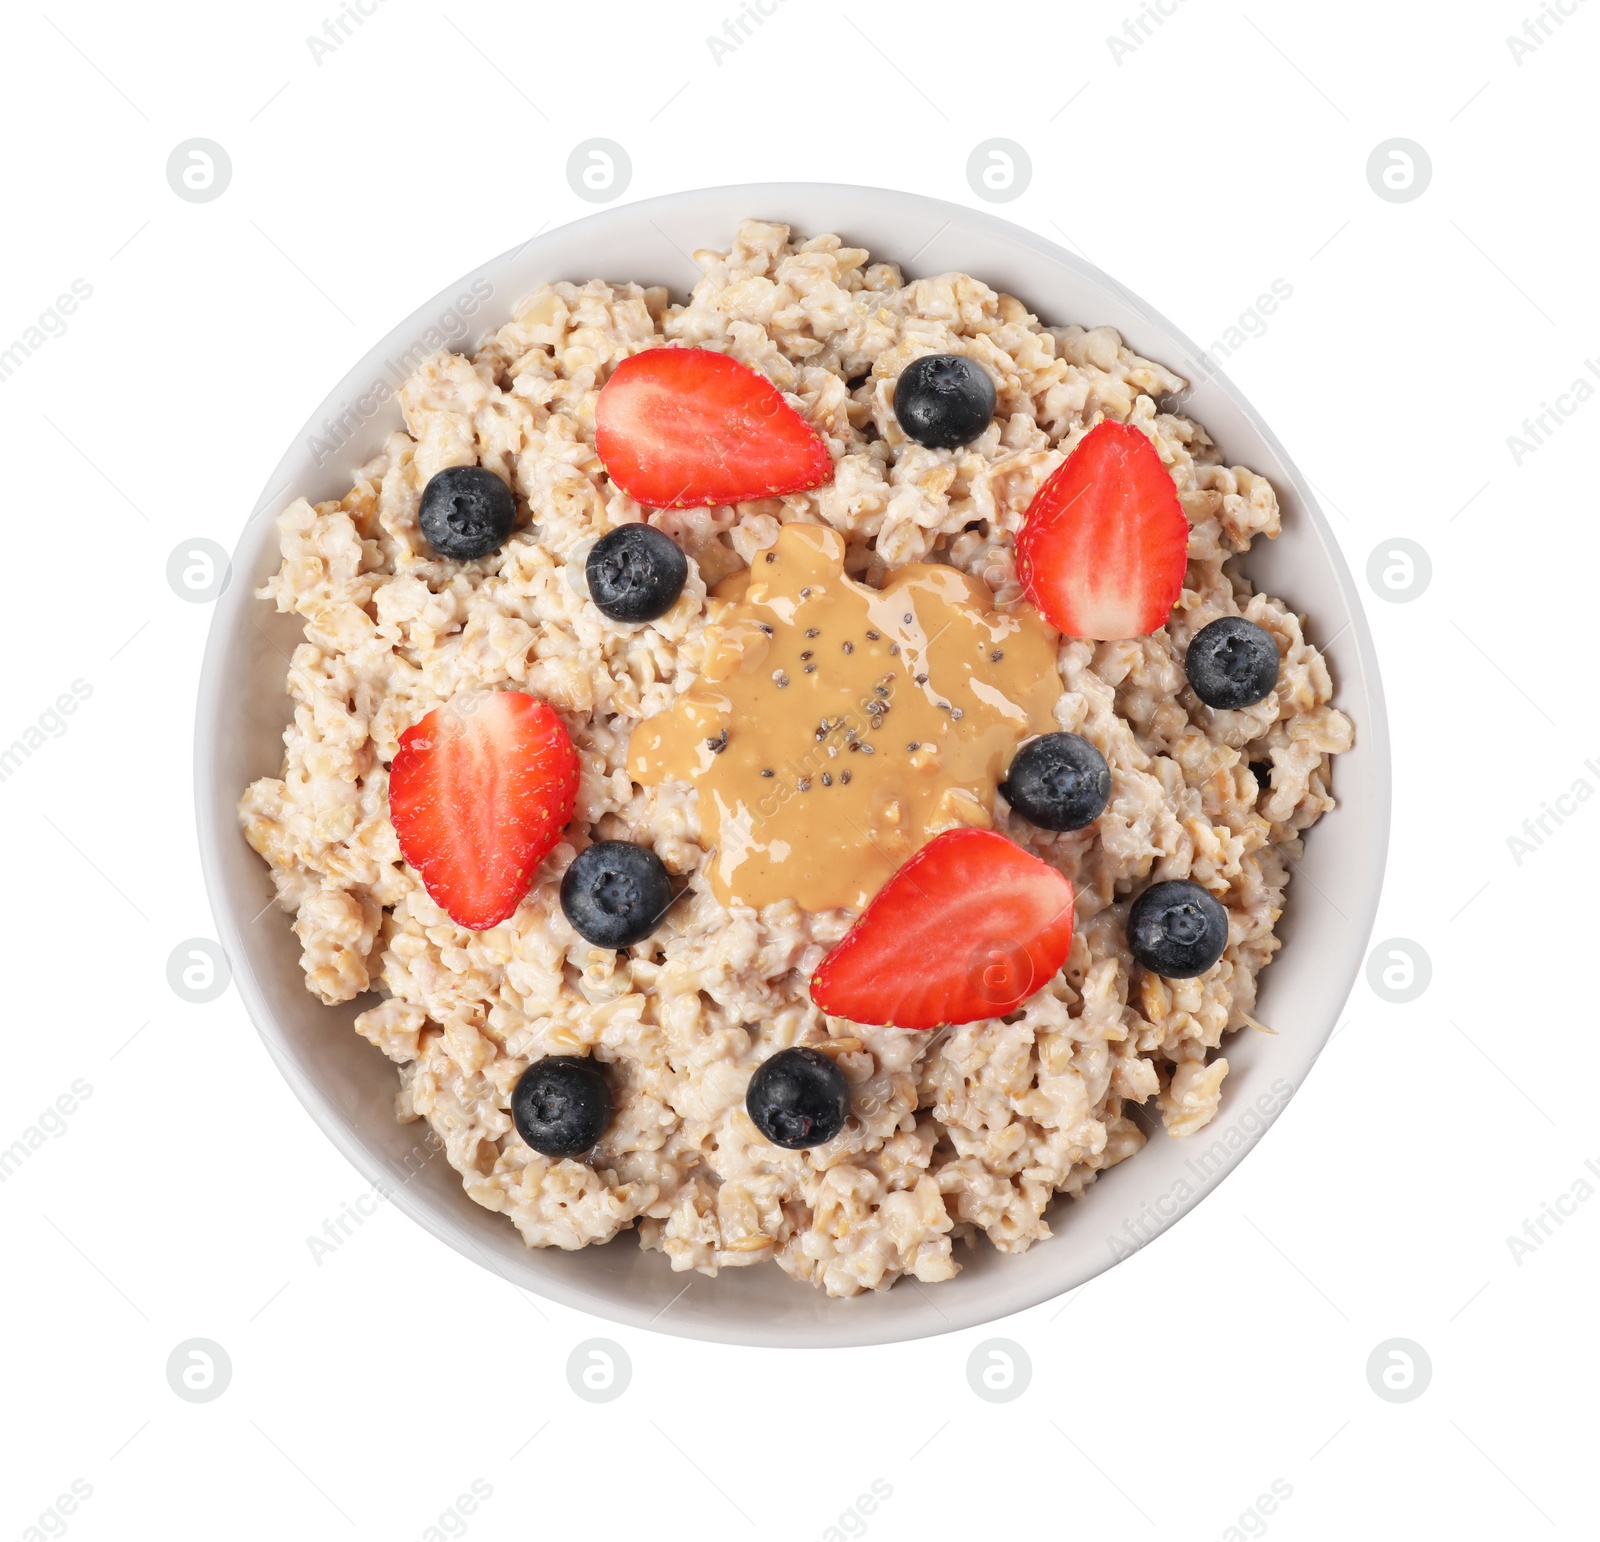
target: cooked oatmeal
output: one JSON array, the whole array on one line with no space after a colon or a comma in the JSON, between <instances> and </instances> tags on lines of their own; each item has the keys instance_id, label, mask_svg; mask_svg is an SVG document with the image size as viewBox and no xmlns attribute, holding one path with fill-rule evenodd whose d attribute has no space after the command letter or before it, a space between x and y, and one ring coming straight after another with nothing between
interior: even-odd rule
<instances>
[{"instance_id":1,"label":"cooked oatmeal","mask_svg":"<svg viewBox=\"0 0 1600 1542\"><path fill-rule=\"evenodd\" d=\"M1142 1146L1139 1104L1184 1136L1214 1117L1227 1071L1223 1036L1249 1026L1301 834L1331 807L1328 758L1352 744L1323 660L1286 604L1252 590L1230 561L1280 525L1272 486L1245 468L1226 466L1202 427L1157 405L1184 382L1127 349L1111 328L1045 327L1018 301L960 273L913 280L831 235L796 242L784 225L747 221L729 251L696 254L705 274L685 305L658 289L594 282L541 285L471 359L443 352L428 358L399 394L405 423L337 503L293 502L280 516L282 567L260 593L306 622L287 677L295 708L281 773L247 789L239 813L299 937L308 987L330 1005L373 993L356 1026L399 1066L398 1116L429 1121L473 1200L509 1216L529 1245L580 1248L630 1228L681 1271L771 1261L836 1296L954 1275L960 1240L1017 1252L1050 1235L1048 1208ZM675 762L650 769L637 728L702 703L728 639L718 620L790 525L823 526L851 578L878 591L910 564L946 567L977 604L1024 613L1012 546L1033 493L1102 417L1141 429L1170 471L1190 525L1186 586L1164 629L1126 642L1051 641L1059 683L1045 723L1088 738L1111 767L1110 805L1088 829L1056 834L1027 823L993 793L998 766L985 761L953 793L943 824L990 825L1066 874L1075 885L1077 927L1065 969L1007 1017L923 1033L823 1017L806 982L856 918L853 908L803 910L792 891L755 909L713 869L703 787ZM574 819L510 920L481 933L454 924L403 860L388 811L387 776L401 733L461 692L522 690L557 709L578 751L581 772ZM618 361L666 342L724 351L767 376L828 445L834 479L812 491L721 507L651 512L611 484L594 447L594 401ZM589 945L565 919L557 891L578 850L601 838L648 844L687 887L652 937L621 952ZM591 1160L549 1159L522 1142L509 1111L513 1086L532 1060L585 1053L605 1069L616 1111ZM799 1044L827 1051L849 1079L853 1117L827 1144L790 1152L763 1140L744 1108L749 1077L775 1051ZM1226 905L1230 935L1221 961L1197 978L1165 980L1134 963L1124 932L1130 899L1149 882L1196 881ZM682 595L658 621L620 625L599 613L584 586L586 553L607 529L648 518L692 558ZM894 383L907 364L926 353L964 354L992 375L999 399L991 425L960 450L927 449L904 438L893 411ZM476 463L506 478L518 496L518 530L494 556L462 564L434 555L417 525L422 487L442 468ZM1192 634L1222 616L1244 616L1273 634L1282 657L1275 691L1240 711L1207 709L1187 686L1182 657Z\"/></svg>"}]
</instances>

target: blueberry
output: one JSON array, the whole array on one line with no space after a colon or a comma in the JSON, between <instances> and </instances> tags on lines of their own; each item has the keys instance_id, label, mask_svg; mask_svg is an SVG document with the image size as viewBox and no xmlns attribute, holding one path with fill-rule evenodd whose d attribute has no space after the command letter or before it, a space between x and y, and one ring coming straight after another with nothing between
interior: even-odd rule
<instances>
[{"instance_id":1,"label":"blueberry","mask_svg":"<svg viewBox=\"0 0 1600 1542\"><path fill-rule=\"evenodd\" d=\"M675 603L687 579L687 559L677 544L662 532L647 524L629 523L607 533L596 542L587 559L586 574L591 599L605 615L617 621L644 622L661 616Z\"/></svg>"},{"instance_id":2,"label":"blueberry","mask_svg":"<svg viewBox=\"0 0 1600 1542\"><path fill-rule=\"evenodd\" d=\"M1127 926L1129 946L1137 961L1151 972L1174 980L1203 975L1222 956L1228 940L1229 926L1227 909L1203 887L1185 879L1160 882L1145 890L1131 906Z\"/></svg>"},{"instance_id":3,"label":"blueberry","mask_svg":"<svg viewBox=\"0 0 1600 1542\"><path fill-rule=\"evenodd\" d=\"M593 945L617 949L640 942L653 931L673 898L668 874L652 849L628 841L607 840L594 843L578 855L566 872L560 890L560 902L566 918L577 932Z\"/></svg>"},{"instance_id":4,"label":"blueberry","mask_svg":"<svg viewBox=\"0 0 1600 1542\"><path fill-rule=\"evenodd\" d=\"M936 354L917 358L901 372L894 390L894 410L902 431L913 441L930 448L953 448L973 441L989 424L996 408L996 391L992 378L981 366L962 355Z\"/></svg>"},{"instance_id":5,"label":"blueberry","mask_svg":"<svg viewBox=\"0 0 1600 1542\"><path fill-rule=\"evenodd\" d=\"M1077 830L1091 823L1102 813L1110 797L1111 777L1106 761L1091 743L1075 733L1049 733L1027 743L1016 754L1000 790L1014 809L1035 825L1054 831Z\"/></svg>"},{"instance_id":6,"label":"blueberry","mask_svg":"<svg viewBox=\"0 0 1600 1542\"><path fill-rule=\"evenodd\" d=\"M560 1055L533 1061L519 1078L512 1092L511 1111L519 1136L534 1150L549 1157L572 1157L590 1150L604 1133L612 1117L613 1103L609 1085L593 1061L587 1057Z\"/></svg>"},{"instance_id":7,"label":"blueberry","mask_svg":"<svg viewBox=\"0 0 1600 1542\"><path fill-rule=\"evenodd\" d=\"M1254 761L1249 763L1249 768L1255 779L1260 793L1270 790L1273 765L1271 761Z\"/></svg>"},{"instance_id":8,"label":"blueberry","mask_svg":"<svg viewBox=\"0 0 1600 1542\"><path fill-rule=\"evenodd\" d=\"M1276 641L1265 629L1241 617L1224 617L1205 626L1191 638L1184 662L1187 679L1196 696L1208 707L1224 710L1244 708L1264 699L1276 685L1280 662Z\"/></svg>"},{"instance_id":9,"label":"blueberry","mask_svg":"<svg viewBox=\"0 0 1600 1542\"><path fill-rule=\"evenodd\" d=\"M797 1047L779 1051L763 1063L751 1078L746 1097L746 1111L762 1135L772 1143L791 1151L824 1144L840 1132L851 1110L848 1081L833 1060L816 1049Z\"/></svg>"},{"instance_id":10,"label":"blueberry","mask_svg":"<svg viewBox=\"0 0 1600 1542\"><path fill-rule=\"evenodd\" d=\"M419 518L423 535L439 555L464 561L486 556L500 549L515 525L515 500L504 480L480 466L453 466L440 471L430 478L422 495Z\"/></svg>"}]
</instances>

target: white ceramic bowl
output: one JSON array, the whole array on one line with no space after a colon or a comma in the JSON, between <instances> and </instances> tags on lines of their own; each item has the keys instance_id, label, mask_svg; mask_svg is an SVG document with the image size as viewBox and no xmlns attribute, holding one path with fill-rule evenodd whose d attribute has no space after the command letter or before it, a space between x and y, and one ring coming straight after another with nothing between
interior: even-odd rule
<instances>
[{"instance_id":1,"label":"white ceramic bowl","mask_svg":"<svg viewBox=\"0 0 1600 1542\"><path fill-rule=\"evenodd\" d=\"M203 666L196 730L196 795L202 863L220 935L242 998L274 1060L318 1125L359 1170L427 1231L523 1288L623 1324L707 1340L777 1346L841 1346L893 1341L970 1327L1041 1302L1079 1285L1156 1235L1213 1188L1278 1113L1309 1071L1334 1025L1364 953L1381 886L1389 823L1389 749L1377 659L1355 587L1306 485L1273 435L1226 379L1205 369L1192 342L1115 282L1049 242L990 215L908 193L828 184L759 184L681 193L604 211L543 235L481 267L399 324L331 390L279 464L237 543L229 587L217 603ZM364 1002L328 1009L306 992L288 919L273 907L267 869L239 834L234 802L250 780L280 769L281 733L290 716L284 661L300 627L251 595L278 563L274 515L293 496L336 498L401 420L395 401L377 402L376 382L398 383L393 365L437 328L469 348L541 280L598 278L664 284L682 296L699 275L687 253L726 246L742 216L786 221L806 235L832 231L919 276L960 269L1019 297L1048 324L1112 324L1135 349L1194 381L1181 400L1230 457L1271 479L1284 512L1281 538L1257 544L1244 566L1255 581L1309 616L1310 636L1328 652L1340 705L1356 721L1356 747L1336 763L1337 808L1312 831L1279 929L1286 945L1264 976L1258 1014L1278 1035L1240 1034L1230 1041L1223 1105L1212 1127L1182 1142L1157 1131L1142 1151L1100 1178L1080 1201L1059 1201L1050 1218L1057 1235L1018 1257L960 1248L963 1273L950 1282L834 1301L767 1264L725 1271L718 1279L677 1273L629 1236L575 1253L528 1249L507 1220L472 1203L440 1154L418 1168L420 1127L394 1120L395 1067L349 1027ZM460 296L475 293L490 293L462 334Z\"/></svg>"}]
</instances>

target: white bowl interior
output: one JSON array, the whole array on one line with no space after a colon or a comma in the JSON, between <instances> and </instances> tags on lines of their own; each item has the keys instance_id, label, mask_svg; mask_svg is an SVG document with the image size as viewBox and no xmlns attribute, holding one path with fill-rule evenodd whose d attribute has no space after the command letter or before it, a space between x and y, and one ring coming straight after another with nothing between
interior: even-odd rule
<instances>
[{"instance_id":1,"label":"white bowl interior","mask_svg":"<svg viewBox=\"0 0 1600 1542\"><path fill-rule=\"evenodd\" d=\"M623 1324L723 1342L816 1347L884 1342L966 1328L1036 1304L1082 1283L1163 1230L1215 1185L1279 1112L1324 1045L1361 962L1380 891L1389 824L1389 752L1382 694L1370 633L1350 576L1305 483L1275 439L1224 376L1206 372L1189 340L1112 280L1045 240L988 215L907 193L829 184L756 184L682 193L604 211L543 235L467 275L391 332L330 392L281 461L238 540L229 587L217 603L204 660L196 733L196 792L202 862L220 934L245 1004L278 1066L318 1124L369 1180L392 1191L396 1205L438 1237L521 1287ZM251 779L278 772L289 707L285 663L300 627L251 595L278 564L275 515L291 497L336 498L399 422L396 361L439 344L469 349L542 280L629 279L684 295L699 274L688 253L727 245L741 217L783 220L806 236L832 231L919 276L960 269L1020 298L1048 324L1114 325L1132 347L1189 378L1181 405L1205 425L1230 459L1269 476L1283 505L1283 535L1251 552L1245 571L1310 618L1309 636L1328 652L1340 706L1357 722L1356 748L1338 760L1334 786L1341 805L1311 832L1279 931L1286 945L1263 977L1258 1014L1278 1035L1236 1034L1225 1049L1231 1068L1215 1124L1188 1140L1170 1140L1153 1118L1148 1146L1051 1213L1056 1236L1020 1256L962 1250L963 1272L951 1282L834 1301L767 1264L708 1277L673 1273L663 1256L642 1251L630 1236L576 1253L528 1249L508 1221L471 1203L442 1155L421 1144L427 1127L394 1120L395 1068L350 1027L368 1001L328 1009L306 991L288 919L275 909L255 920L272 895L267 870L239 833L234 802ZM464 330L458 296L490 293ZM391 399L377 404L372 387L388 382ZM332 453L326 423L343 423Z\"/></svg>"}]
</instances>

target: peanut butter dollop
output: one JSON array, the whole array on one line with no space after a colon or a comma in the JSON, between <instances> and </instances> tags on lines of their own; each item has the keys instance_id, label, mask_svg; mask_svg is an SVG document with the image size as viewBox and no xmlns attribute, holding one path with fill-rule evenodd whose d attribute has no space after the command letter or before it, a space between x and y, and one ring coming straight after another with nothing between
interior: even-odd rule
<instances>
[{"instance_id":1,"label":"peanut butter dollop","mask_svg":"<svg viewBox=\"0 0 1600 1542\"><path fill-rule=\"evenodd\" d=\"M861 910L893 872L933 836L957 825L990 826L996 788L1019 741L1056 727L1052 712L1060 694L1056 634L1030 606L997 613L987 587L947 565L917 564L897 569L880 592L843 574L844 538L828 527L791 522L750 570L723 580L711 601L703 674L670 709L640 723L631 736L628 770L641 787L681 778L697 788L702 845L711 853L707 875L721 903L758 908L787 897L813 913L841 906Z\"/></svg>"}]
</instances>

